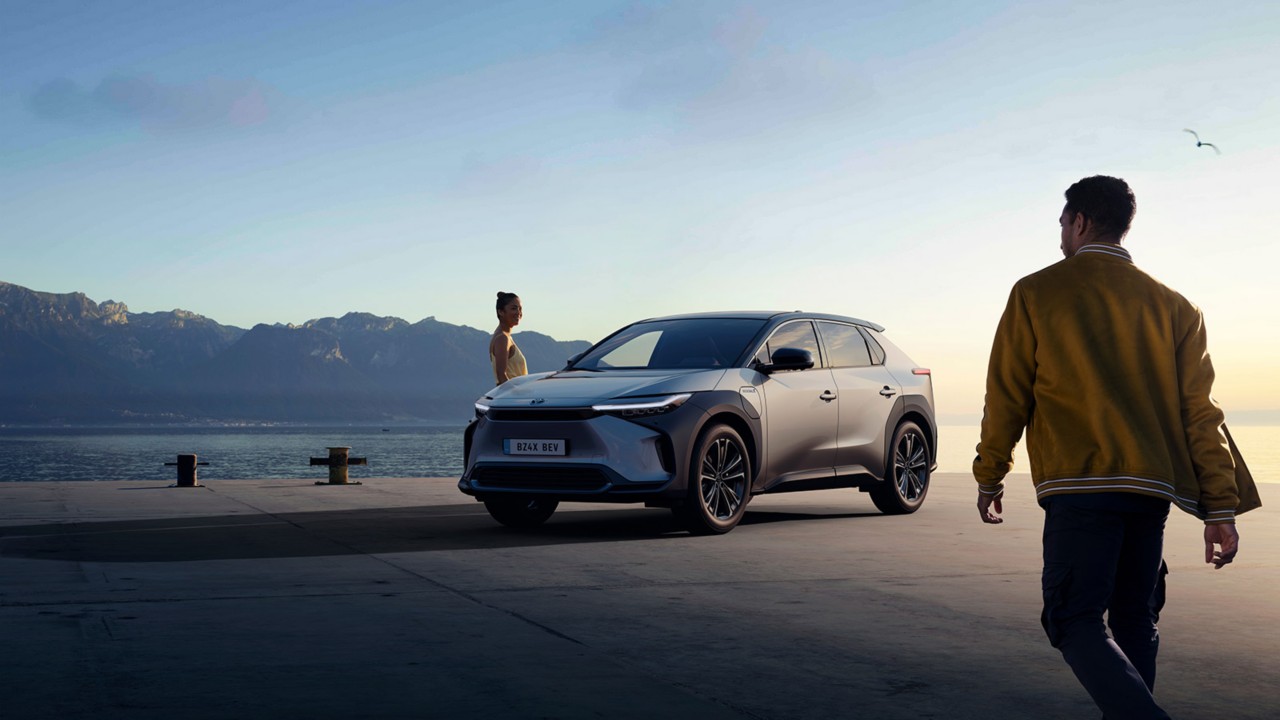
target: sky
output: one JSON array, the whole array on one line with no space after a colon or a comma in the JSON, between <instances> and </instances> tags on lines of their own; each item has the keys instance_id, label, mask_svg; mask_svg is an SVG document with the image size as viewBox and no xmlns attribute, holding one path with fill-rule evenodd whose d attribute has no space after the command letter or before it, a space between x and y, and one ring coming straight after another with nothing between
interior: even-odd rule
<instances>
[{"instance_id":1,"label":"sky","mask_svg":"<svg viewBox=\"0 0 1280 720\"><path fill-rule=\"evenodd\" d=\"M919 364L931 367L943 421L977 421L991 336L1013 281L1061 259L1057 222L1067 185L1090 174L1119 175L1134 187L1139 209L1126 244L1138 264L1203 308L1218 378L1214 393L1232 420L1280 423L1280 336L1276 331L1280 146L1280 2L1101 2L531 2L0 1L0 280L37 290L125 302L134 313L186 309L225 324L295 323L354 311L493 329L496 291L517 292L526 310L520 329L591 342L636 319L678 313L738 309L804 309L872 319ZM1188 127L1222 151L1197 147Z\"/></svg>"}]
</instances>

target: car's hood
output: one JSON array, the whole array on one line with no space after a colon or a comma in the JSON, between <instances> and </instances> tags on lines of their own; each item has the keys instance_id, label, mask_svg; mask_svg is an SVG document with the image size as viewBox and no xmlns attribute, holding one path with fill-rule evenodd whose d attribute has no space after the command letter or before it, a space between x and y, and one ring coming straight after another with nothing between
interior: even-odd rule
<instances>
[{"instance_id":1,"label":"car's hood","mask_svg":"<svg viewBox=\"0 0 1280 720\"><path fill-rule=\"evenodd\" d=\"M565 371L524 376L510 380L486 394L494 407L519 407L533 405L540 407L582 407L614 399L712 390L725 372L723 368L688 370L661 370Z\"/></svg>"}]
</instances>

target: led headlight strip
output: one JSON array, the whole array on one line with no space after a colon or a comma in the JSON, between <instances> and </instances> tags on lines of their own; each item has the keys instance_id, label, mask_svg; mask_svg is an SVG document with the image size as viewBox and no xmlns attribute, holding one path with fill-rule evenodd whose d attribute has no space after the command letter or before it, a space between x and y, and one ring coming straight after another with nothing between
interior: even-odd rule
<instances>
[{"instance_id":1,"label":"led headlight strip","mask_svg":"<svg viewBox=\"0 0 1280 720\"><path fill-rule=\"evenodd\" d=\"M691 397L690 393L672 395L650 400L646 399L636 402L614 403L597 404L592 406L592 410L599 412L613 414L626 418L642 417L656 415L669 412L679 407Z\"/></svg>"}]
</instances>

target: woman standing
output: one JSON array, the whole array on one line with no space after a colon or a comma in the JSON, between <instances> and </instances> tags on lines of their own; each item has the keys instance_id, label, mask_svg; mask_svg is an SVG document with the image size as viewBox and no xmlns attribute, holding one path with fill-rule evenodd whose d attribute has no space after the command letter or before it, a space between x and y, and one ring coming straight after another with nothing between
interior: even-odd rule
<instances>
[{"instance_id":1,"label":"woman standing","mask_svg":"<svg viewBox=\"0 0 1280 720\"><path fill-rule=\"evenodd\" d=\"M499 323L491 338L489 353L495 377L496 383L500 385L510 379L527 374L526 360L511 336L511 331L522 319L522 303L516 294L499 291L497 295L496 310Z\"/></svg>"}]
</instances>

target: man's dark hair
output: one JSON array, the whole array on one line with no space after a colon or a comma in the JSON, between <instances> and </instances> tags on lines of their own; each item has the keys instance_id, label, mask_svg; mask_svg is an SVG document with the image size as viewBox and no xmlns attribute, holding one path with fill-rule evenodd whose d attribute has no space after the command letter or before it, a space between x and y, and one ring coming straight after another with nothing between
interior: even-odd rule
<instances>
[{"instance_id":1,"label":"man's dark hair","mask_svg":"<svg viewBox=\"0 0 1280 720\"><path fill-rule=\"evenodd\" d=\"M1067 213L1082 213L1095 227L1096 234L1103 238L1113 238L1117 242L1127 234L1136 210L1136 198L1129 186L1120 178L1099 175L1081 179L1065 191Z\"/></svg>"}]
</instances>

